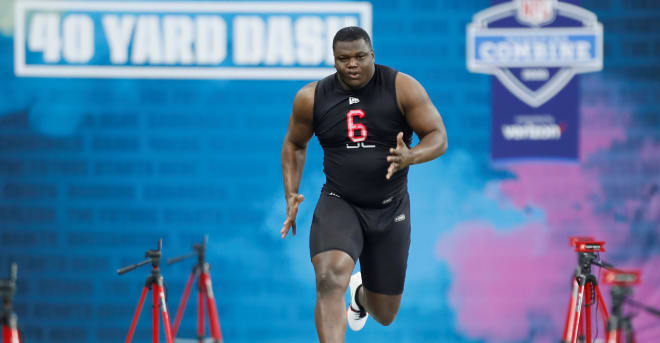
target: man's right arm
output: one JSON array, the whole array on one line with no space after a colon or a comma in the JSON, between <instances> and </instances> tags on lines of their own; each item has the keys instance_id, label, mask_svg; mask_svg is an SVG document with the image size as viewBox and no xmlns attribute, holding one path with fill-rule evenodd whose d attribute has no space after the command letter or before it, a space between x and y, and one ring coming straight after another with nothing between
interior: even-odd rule
<instances>
[{"instance_id":1,"label":"man's right arm","mask_svg":"<svg viewBox=\"0 0 660 343\"><path fill-rule=\"evenodd\" d=\"M287 205L287 216L281 231L282 238L285 238L290 228L293 228L293 235L296 235L296 225L295 221L299 205L305 198L298 191L304 167L306 157L307 145L313 134L313 116L314 96L316 81L303 87L297 94L295 98L287 132L282 147L282 168L284 188Z\"/></svg>"}]
</instances>

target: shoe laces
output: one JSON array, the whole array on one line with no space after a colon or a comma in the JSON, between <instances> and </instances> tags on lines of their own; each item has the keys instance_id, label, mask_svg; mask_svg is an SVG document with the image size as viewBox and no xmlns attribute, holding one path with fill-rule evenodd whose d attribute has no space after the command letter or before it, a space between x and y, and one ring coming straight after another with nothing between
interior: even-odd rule
<instances>
[{"instance_id":1,"label":"shoe laces","mask_svg":"<svg viewBox=\"0 0 660 343\"><path fill-rule=\"evenodd\" d=\"M352 313L355 315L356 319L360 319L365 317L367 313L366 314L366 310L362 309L356 310L353 306L353 304L352 303L349 307Z\"/></svg>"}]
</instances>

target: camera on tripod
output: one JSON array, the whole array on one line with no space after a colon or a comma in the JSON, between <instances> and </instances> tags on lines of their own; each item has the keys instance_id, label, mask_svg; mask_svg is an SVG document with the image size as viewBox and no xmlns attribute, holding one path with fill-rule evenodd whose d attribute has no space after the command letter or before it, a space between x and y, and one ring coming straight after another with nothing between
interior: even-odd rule
<instances>
[{"instance_id":1,"label":"camera on tripod","mask_svg":"<svg viewBox=\"0 0 660 343\"><path fill-rule=\"evenodd\" d=\"M578 264L574 274L572 291L564 329L562 343L575 343L583 341L592 342L592 328L591 307L595 304L601 315L607 334L606 342L610 343L635 342L631 321L632 316L624 314L623 309L624 303L660 317L660 310L642 304L632 299L632 286L639 285L641 272L637 270L621 270L600 259L599 253L605 251L603 241L598 241L591 237L570 237L570 244L578 254ZM598 285L598 280L591 271L594 265L605 269L605 274L602 283L612 285L610 290L612 301L611 313L608 312Z\"/></svg>"},{"instance_id":2,"label":"camera on tripod","mask_svg":"<svg viewBox=\"0 0 660 343\"><path fill-rule=\"evenodd\" d=\"M137 308L134 314L128 334L125 342L130 343L132 339L147 294L151 289L153 294L152 317L152 336L154 342L158 342L159 332L159 322L160 318L159 310L162 311L162 317L165 331L165 335L167 343L173 343L173 337L171 333L170 322L166 302L164 279L160 270L160 264L162 256L162 239L158 239L158 248L154 250L147 250L144 256L148 258L141 262L118 269L116 274L121 275L136 269L147 264L151 263L152 267L152 271L151 275L147 277Z\"/></svg>"},{"instance_id":3,"label":"camera on tripod","mask_svg":"<svg viewBox=\"0 0 660 343\"><path fill-rule=\"evenodd\" d=\"M597 253L606 251L604 247L605 243L604 241L597 241L590 237L571 237L570 240L571 246L575 246L575 251L581 253Z\"/></svg>"},{"instance_id":4,"label":"camera on tripod","mask_svg":"<svg viewBox=\"0 0 660 343\"><path fill-rule=\"evenodd\" d=\"M571 297L565 323L562 342L569 343L576 343L585 339L588 342L592 342L592 305L596 305L596 307L603 315L603 326L607 328L607 310L600 290L598 286L598 281L592 272L592 266L594 265L605 268L613 267L600 259L599 253L605 251L605 241L598 241L591 237L571 237L569 241L578 254L578 264L573 276Z\"/></svg>"},{"instance_id":5,"label":"camera on tripod","mask_svg":"<svg viewBox=\"0 0 660 343\"><path fill-rule=\"evenodd\" d=\"M640 283L640 279L641 271L637 270L626 271L620 270L611 270L606 271L603 278L602 283L605 284L619 286L628 287L637 285Z\"/></svg>"}]
</instances>

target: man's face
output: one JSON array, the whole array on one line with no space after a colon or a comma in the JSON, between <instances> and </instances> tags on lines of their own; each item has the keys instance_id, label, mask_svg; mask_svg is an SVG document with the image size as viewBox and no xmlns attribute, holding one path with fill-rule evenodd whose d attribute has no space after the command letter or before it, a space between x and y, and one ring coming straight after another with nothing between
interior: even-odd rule
<instances>
[{"instance_id":1,"label":"man's face","mask_svg":"<svg viewBox=\"0 0 660 343\"><path fill-rule=\"evenodd\" d=\"M370 46L366 43L364 39L360 39L352 41L337 41L334 49L335 67L339 75L341 81L350 88L359 88L365 85L372 77L375 69L374 64L374 53Z\"/></svg>"}]
</instances>

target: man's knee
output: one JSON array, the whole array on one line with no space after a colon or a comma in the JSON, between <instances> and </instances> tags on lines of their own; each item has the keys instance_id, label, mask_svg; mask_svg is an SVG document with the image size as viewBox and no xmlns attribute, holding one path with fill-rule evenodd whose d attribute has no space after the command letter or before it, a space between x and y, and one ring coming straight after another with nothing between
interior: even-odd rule
<instances>
[{"instance_id":1,"label":"man's knee","mask_svg":"<svg viewBox=\"0 0 660 343\"><path fill-rule=\"evenodd\" d=\"M372 313L372 317L383 326L388 326L393 322L397 315L398 311L394 310L383 310L383 311Z\"/></svg>"},{"instance_id":2,"label":"man's knee","mask_svg":"<svg viewBox=\"0 0 660 343\"><path fill-rule=\"evenodd\" d=\"M334 250L320 253L313 257L312 262L314 266L316 278L316 285L317 293L321 296L337 293L343 294L347 288L351 272L354 267L354 262L348 254L342 251Z\"/></svg>"},{"instance_id":3,"label":"man's knee","mask_svg":"<svg viewBox=\"0 0 660 343\"><path fill-rule=\"evenodd\" d=\"M348 279L350 275L345 275L341 272L330 268L328 269L319 271L316 275L316 289L319 294L324 295L335 293L339 293L343 294L345 291L348 283Z\"/></svg>"},{"instance_id":4,"label":"man's knee","mask_svg":"<svg viewBox=\"0 0 660 343\"><path fill-rule=\"evenodd\" d=\"M382 325L387 326L391 324L397 316L401 300L401 295L388 295L375 293L365 290L365 294L367 299L369 313L371 314L374 319Z\"/></svg>"}]
</instances>

